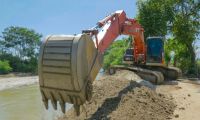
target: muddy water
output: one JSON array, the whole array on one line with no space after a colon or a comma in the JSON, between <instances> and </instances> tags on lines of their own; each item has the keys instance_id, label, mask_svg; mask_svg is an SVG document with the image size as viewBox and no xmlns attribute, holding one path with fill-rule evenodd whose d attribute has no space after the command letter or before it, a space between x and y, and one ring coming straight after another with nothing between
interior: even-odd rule
<instances>
[{"instance_id":1,"label":"muddy water","mask_svg":"<svg viewBox=\"0 0 200 120\"><path fill-rule=\"evenodd\" d=\"M28 86L20 87L12 89L1 91L0 92L0 120L53 120L62 115L62 113L60 110L60 109L57 111L54 111L51 105L48 111L46 110L45 109L41 101L41 96L40 94L38 85L30 85ZM67 104L67 109L68 109L72 106L68 105Z\"/></svg>"},{"instance_id":2,"label":"muddy water","mask_svg":"<svg viewBox=\"0 0 200 120\"><path fill-rule=\"evenodd\" d=\"M58 109L57 111L53 110L53 108L50 103L49 110L46 110L41 100L41 96L38 85L27 85L29 86L18 87L1 91L0 92L0 120L54 120L59 116L63 115L60 108L59 109L60 106L58 104ZM104 74L103 70L101 70L98 75L96 79L98 80ZM66 104L66 110L67 110L72 107L72 105Z\"/></svg>"}]
</instances>

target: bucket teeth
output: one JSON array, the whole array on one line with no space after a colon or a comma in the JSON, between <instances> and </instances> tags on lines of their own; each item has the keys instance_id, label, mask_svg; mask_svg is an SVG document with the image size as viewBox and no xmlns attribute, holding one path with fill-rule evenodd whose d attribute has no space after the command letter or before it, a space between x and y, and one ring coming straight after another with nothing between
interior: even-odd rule
<instances>
[{"instance_id":1,"label":"bucket teeth","mask_svg":"<svg viewBox=\"0 0 200 120\"><path fill-rule=\"evenodd\" d=\"M43 102L45 106L46 109L48 109L48 100L44 100Z\"/></svg>"},{"instance_id":2,"label":"bucket teeth","mask_svg":"<svg viewBox=\"0 0 200 120\"><path fill-rule=\"evenodd\" d=\"M43 91L41 91L43 103L44 103L46 109L48 109L48 100L45 95Z\"/></svg>"},{"instance_id":3,"label":"bucket teeth","mask_svg":"<svg viewBox=\"0 0 200 120\"><path fill-rule=\"evenodd\" d=\"M52 93L50 93L51 98L51 102L54 109L57 110L57 102Z\"/></svg>"},{"instance_id":4,"label":"bucket teeth","mask_svg":"<svg viewBox=\"0 0 200 120\"><path fill-rule=\"evenodd\" d=\"M59 92L58 96L59 94L59 102L62 112L65 113L65 103L63 98L61 94Z\"/></svg>"},{"instance_id":5,"label":"bucket teeth","mask_svg":"<svg viewBox=\"0 0 200 120\"><path fill-rule=\"evenodd\" d=\"M81 115L80 114L80 105L75 105L74 103L73 107L74 105L74 109L77 116Z\"/></svg>"},{"instance_id":6,"label":"bucket teeth","mask_svg":"<svg viewBox=\"0 0 200 120\"><path fill-rule=\"evenodd\" d=\"M51 100L52 105L55 110L57 110L57 101L53 100Z\"/></svg>"},{"instance_id":7,"label":"bucket teeth","mask_svg":"<svg viewBox=\"0 0 200 120\"><path fill-rule=\"evenodd\" d=\"M65 103L61 102L59 102L61 107L62 112L65 113Z\"/></svg>"}]
</instances>

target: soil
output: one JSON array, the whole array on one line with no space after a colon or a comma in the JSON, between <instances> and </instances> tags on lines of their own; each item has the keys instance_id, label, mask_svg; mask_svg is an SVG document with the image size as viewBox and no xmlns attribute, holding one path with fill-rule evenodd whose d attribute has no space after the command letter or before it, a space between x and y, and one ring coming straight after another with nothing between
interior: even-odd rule
<instances>
[{"instance_id":1,"label":"soil","mask_svg":"<svg viewBox=\"0 0 200 120\"><path fill-rule=\"evenodd\" d=\"M176 107L172 97L170 95L166 95L158 93L154 90L149 88L149 87L153 88L151 83L144 82L135 74L131 72L123 70L125 71L118 71L118 73L112 76L106 76L97 81L94 82L94 91L93 96L91 101L86 103L82 107L80 116L76 116L73 108L66 113L62 118L59 118L59 120L85 120L83 119L90 120L131 120L154 120L156 119L161 120L172 119L174 111ZM142 83L146 83L144 87Z\"/></svg>"},{"instance_id":2,"label":"soil","mask_svg":"<svg viewBox=\"0 0 200 120\"><path fill-rule=\"evenodd\" d=\"M173 119L176 120L199 120L200 102L200 81L196 81L182 80L183 81L169 82L165 83L165 85L163 85L157 86L157 87L156 91L167 95L172 95L177 106L174 112L174 115Z\"/></svg>"}]
</instances>

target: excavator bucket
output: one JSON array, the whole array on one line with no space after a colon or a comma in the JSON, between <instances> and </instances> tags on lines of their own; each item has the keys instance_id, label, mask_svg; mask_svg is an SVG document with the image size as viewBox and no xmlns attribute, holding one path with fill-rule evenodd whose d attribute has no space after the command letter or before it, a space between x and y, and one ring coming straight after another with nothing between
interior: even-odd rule
<instances>
[{"instance_id":1,"label":"excavator bucket","mask_svg":"<svg viewBox=\"0 0 200 120\"><path fill-rule=\"evenodd\" d=\"M40 88L42 96L42 99L47 110L48 108L48 100L50 100L54 108L57 109L57 101L60 105L64 114L65 112L65 103L69 103L74 104L75 107L79 106L85 103L85 101L91 99L92 84L98 72L101 67L101 55L99 55L93 41L91 37L85 34L81 34L77 35L56 35L48 36L43 42L40 49L39 64L39 80Z\"/></svg>"}]
</instances>

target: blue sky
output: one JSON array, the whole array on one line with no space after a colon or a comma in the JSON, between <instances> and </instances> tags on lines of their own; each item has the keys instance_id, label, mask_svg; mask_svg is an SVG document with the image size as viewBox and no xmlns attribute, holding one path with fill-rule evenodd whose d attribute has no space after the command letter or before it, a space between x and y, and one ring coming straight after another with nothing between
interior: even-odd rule
<instances>
[{"instance_id":1,"label":"blue sky","mask_svg":"<svg viewBox=\"0 0 200 120\"><path fill-rule=\"evenodd\" d=\"M82 29L87 29L94 26L97 22L99 20L103 18L113 12L117 10L122 9L126 11L128 16L132 18L136 16L136 0L0 0L1 5L0 10L0 33L5 28L12 25L15 26L19 26L31 28L38 32L43 34L43 36L50 34L71 34L80 33Z\"/></svg>"},{"instance_id":2,"label":"blue sky","mask_svg":"<svg viewBox=\"0 0 200 120\"><path fill-rule=\"evenodd\" d=\"M81 33L81 30L86 29L92 27L100 20L114 11L122 9L126 12L128 17L133 18L136 16L137 10L136 4L136 0L0 0L0 16L1 14L0 21L0 34L6 27L13 26L18 26L25 27L33 29L37 32L41 33L44 37L50 34L76 34ZM200 46L200 42L198 42L198 46Z\"/></svg>"}]
</instances>

